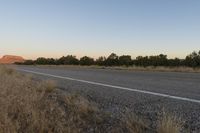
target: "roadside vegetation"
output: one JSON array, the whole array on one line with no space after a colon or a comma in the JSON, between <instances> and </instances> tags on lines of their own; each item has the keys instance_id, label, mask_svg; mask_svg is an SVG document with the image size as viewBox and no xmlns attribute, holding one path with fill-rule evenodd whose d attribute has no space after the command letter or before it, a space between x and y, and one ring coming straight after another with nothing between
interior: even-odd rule
<instances>
[{"instance_id":1,"label":"roadside vegetation","mask_svg":"<svg viewBox=\"0 0 200 133\"><path fill-rule=\"evenodd\" d=\"M168 59L167 57L168 56L163 54L151 56L139 56L134 59L129 55L125 55L119 56L114 53L110 54L108 57L99 57L99 58L95 60L96 59L86 56L82 57L79 59L76 58L76 56L70 55L64 56L58 59L40 57L35 60L27 60L23 63L17 63L15 64L32 65L75 65L92 66L90 65L113 67L113 66L138 67L145 67L143 68L150 67L166 67L170 68L179 67L185 68L189 67L195 69L196 69L200 67L200 51L196 52L194 51L183 59L176 58L172 59Z\"/></svg>"},{"instance_id":2,"label":"roadside vegetation","mask_svg":"<svg viewBox=\"0 0 200 133\"><path fill-rule=\"evenodd\" d=\"M80 95L76 94L72 94L66 91L64 92L57 87L55 82L50 80L44 81L37 81L29 75L25 75L17 72L12 69L7 68L3 66L0 66L0 133L29 133L33 132L42 133L48 133L52 132L57 133L65 133L100 132L119 133L123 132L132 133L142 133L146 132L159 133L179 133L182 127L179 123L178 119L176 119L170 115L164 115L157 123L157 127L151 128L146 124L142 120L131 113L127 113L123 114L121 118L115 118L108 112L106 112L99 108L98 104L88 100L84 97Z\"/></svg>"}]
</instances>

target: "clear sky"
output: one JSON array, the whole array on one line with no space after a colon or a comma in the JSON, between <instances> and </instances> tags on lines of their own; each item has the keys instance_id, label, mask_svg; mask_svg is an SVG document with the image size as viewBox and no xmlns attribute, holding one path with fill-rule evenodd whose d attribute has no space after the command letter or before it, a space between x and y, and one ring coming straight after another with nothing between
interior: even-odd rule
<instances>
[{"instance_id":1,"label":"clear sky","mask_svg":"<svg viewBox=\"0 0 200 133\"><path fill-rule=\"evenodd\" d=\"M59 57L63 55L72 54L76 55L79 57L85 55L96 57L103 55L108 56L112 51L119 55L125 54L129 54L134 57L140 55L152 55L161 53L166 54L170 57L174 57L176 56L182 58L194 50L200 50L200 0L117 0L11 0L0 0L0 56L5 54L20 55L25 57L34 59L39 56L48 57Z\"/></svg>"}]
</instances>

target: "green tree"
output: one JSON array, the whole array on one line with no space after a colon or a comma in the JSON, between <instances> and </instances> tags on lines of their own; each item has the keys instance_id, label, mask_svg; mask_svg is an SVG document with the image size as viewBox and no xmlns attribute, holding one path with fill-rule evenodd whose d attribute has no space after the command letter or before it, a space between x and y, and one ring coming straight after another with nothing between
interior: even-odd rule
<instances>
[{"instance_id":1,"label":"green tree","mask_svg":"<svg viewBox=\"0 0 200 133\"><path fill-rule=\"evenodd\" d=\"M137 59L133 62L135 62L135 65L140 66L144 66L145 67L150 65L149 62L148 56L142 57L144 56L139 56L135 58Z\"/></svg>"},{"instance_id":2,"label":"green tree","mask_svg":"<svg viewBox=\"0 0 200 133\"><path fill-rule=\"evenodd\" d=\"M124 65L128 66L131 65L132 60L130 55L123 55L119 57L119 63L120 65Z\"/></svg>"},{"instance_id":3,"label":"green tree","mask_svg":"<svg viewBox=\"0 0 200 133\"><path fill-rule=\"evenodd\" d=\"M159 54L161 55L152 56L148 57L149 62L148 60L149 64L149 65L154 66L167 66L168 64L168 62L167 55Z\"/></svg>"},{"instance_id":4,"label":"green tree","mask_svg":"<svg viewBox=\"0 0 200 133\"><path fill-rule=\"evenodd\" d=\"M79 60L75 57L77 56L70 55L66 55L68 56L64 56L60 58L57 60L57 64L68 65L78 65L79 64Z\"/></svg>"},{"instance_id":5,"label":"green tree","mask_svg":"<svg viewBox=\"0 0 200 133\"><path fill-rule=\"evenodd\" d=\"M47 61L47 59L43 57L40 57L36 59L35 63L40 65L44 65L48 64Z\"/></svg>"},{"instance_id":6,"label":"green tree","mask_svg":"<svg viewBox=\"0 0 200 133\"><path fill-rule=\"evenodd\" d=\"M186 56L185 60L185 64L186 66L195 67L199 67L200 65L200 51L198 52L195 51L190 54L191 55Z\"/></svg>"},{"instance_id":7,"label":"green tree","mask_svg":"<svg viewBox=\"0 0 200 133\"><path fill-rule=\"evenodd\" d=\"M33 61L36 63L34 64L45 65L54 65L55 64L55 60L52 58L48 58L40 57L35 60L37 61ZM30 61L29 62L30 64Z\"/></svg>"},{"instance_id":8,"label":"green tree","mask_svg":"<svg viewBox=\"0 0 200 133\"><path fill-rule=\"evenodd\" d=\"M168 66L181 66L182 64L182 60L178 58L174 58L176 59L168 59Z\"/></svg>"},{"instance_id":9,"label":"green tree","mask_svg":"<svg viewBox=\"0 0 200 133\"><path fill-rule=\"evenodd\" d=\"M94 63L94 59L90 57L86 56L85 56L81 58L80 59L80 65L93 65Z\"/></svg>"},{"instance_id":10,"label":"green tree","mask_svg":"<svg viewBox=\"0 0 200 133\"><path fill-rule=\"evenodd\" d=\"M27 60L22 64L27 65L34 65L36 63L32 60Z\"/></svg>"},{"instance_id":11,"label":"green tree","mask_svg":"<svg viewBox=\"0 0 200 133\"><path fill-rule=\"evenodd\" d=\"M106 60L106 63L104 63L108 66L115 66L119 65L119 61L118 56L114 53L111 54L111 56L110 54Z\"/></svg>"},{"instance_id":12,"label":"green tree","mask_svg":"<svg viewBox=\"0 0 200 133\"><path fill-rule=\"evenodd\" d=\"M105 65L106 57L100 56L102 57L100 57L96 60L95 64L98 65L102 66Z\"/></svg>"}]
</instances>

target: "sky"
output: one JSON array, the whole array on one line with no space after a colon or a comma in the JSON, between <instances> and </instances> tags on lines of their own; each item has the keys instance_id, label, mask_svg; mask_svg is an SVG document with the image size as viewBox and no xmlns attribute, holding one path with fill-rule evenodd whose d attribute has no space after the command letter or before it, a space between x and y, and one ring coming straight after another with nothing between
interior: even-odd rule
<instances>
[{"instance_id":1,"label":"sky","mask_svg":"<svg viewBox=\"0 0 200 133\"><path fill-rule=\"evenodd\" d=\"M57 58L65 55L72 54L78 57L86 55L96 58L101 55L106 56L113 52L119 55L128 54L134 57L141 55L156 55L162 53L167 54L169 58L180 57L178 58L183 58L194 50L200 50L200 0L0 0L0 57L6 54L15 55L20 55L27 59L35 59L38 57L50 57Z\"/></svg>"}]
</instances>

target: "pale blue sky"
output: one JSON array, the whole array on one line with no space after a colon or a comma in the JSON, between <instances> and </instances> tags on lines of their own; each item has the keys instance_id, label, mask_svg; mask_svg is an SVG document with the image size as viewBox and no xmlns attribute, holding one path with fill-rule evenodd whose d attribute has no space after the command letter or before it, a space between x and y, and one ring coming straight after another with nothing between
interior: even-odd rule
<instances>
[{"instance_id":1,"label":"pale blue sky","mask_svg":"<svg viewBox=\"0 0 200 133\"><path fill-rule=\"evenodd\" d=\"M63 55L72 54L76 55L79 57L85 55L96 57L103 55L107 56L112 52L119 54L117 55L129 54L134 57L140 55L152 55L161 53L168 54L170 58L176 56L182 58L194 50L200 50L200 0L115 0L11 0L0 0L0 56L7 54L14 54L23 56L26 58L35 58L40 56L49 57L59 57Z\"/></svg>"}]
</instances>

